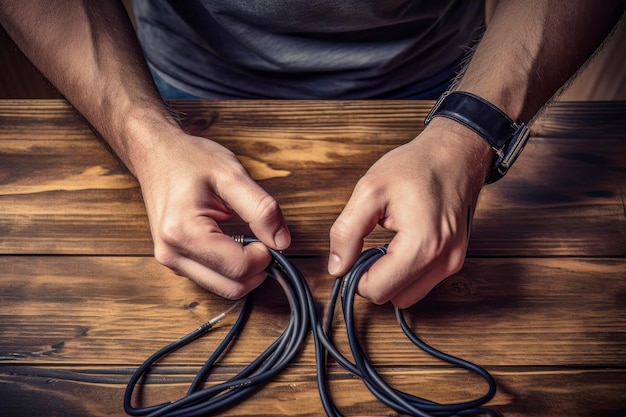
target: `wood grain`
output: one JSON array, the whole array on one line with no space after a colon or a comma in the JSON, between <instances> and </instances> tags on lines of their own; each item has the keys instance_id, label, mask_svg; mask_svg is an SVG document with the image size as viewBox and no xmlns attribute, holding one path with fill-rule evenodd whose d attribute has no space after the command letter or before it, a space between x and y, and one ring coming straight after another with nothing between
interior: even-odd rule
<instances>
[{"instance_id":1,"label":"wood grain","mask_svg":"<svg viewBox=\"0 0 626 417\"><path fill-rule=\"evenodd\" d=\"M596 416L621 416L626 410L626 372L622 369L589 369L573 370L565 368L535 369L521 368L491 370L498 383L498 395L489 403L489 407L507 417L536 416L542 417L561 416L581 417ZM0 369L0 400L5 406L3 410L8 415L50 416L50 410L63 410L66 416L123 416L122 400L129 369L4 367ZM294 366L247 400L216 415L231 416L289 416L308 417L325 415L318 396L313 369ZM448 369L423 368L414 370L393 368L380 370L381 375L396 388L442 402L462 401L482 394L485 387L463 373ZM331 371L330 390L337 405L346 416L397 415L376 400L359 381L337 371ZM154 404L176 399L183 395L194 375L189 373L190 368L158 368L151 376L142 396L143 402L136 401L134 406ZM232 375L233 370L218 368L215 380ZM16 403L15 398L24 399Z\"/></svg>"},{"instance_id":2,"label":"wood grain","mask_svg":"<svg viewBox=\"0 0 626 417\"><path fill-rule=\"evenodd\" d=\"M533 138L509 176L482 191L467 259L462 270L439 285L425 300L405 312L414 331L437 348L486 366L497 379L498 392L490 405L505 416L620 416L626 413L626 213L623 196L626 189L626 103L558 103L533 123ZM237 303L214 296L155 262L141 193L136 182L99 142L80 116L63 101L0 100L0 403L2 416L123 416L122 395L130 373L150 354ZM292 247L286 253L304 274L319 304L326 307L332 280L326 273L327 232L347 200L356 181L379 156L416 136L432 102L325 102L191 101L170 103L188 132L219 141L234 151L255 179L279 200L294 236ZM356 304L358 337L382 375L398 388L444 402L458 401L481 394L486 387L478 379L418 352L402 335L389 305L379 306L360 300ZM293 365L247 401L220 414L230 416L323 415L315 380L314 348L310 339ZM228 379L253 359L280 334L289 317L288 305L275 281L267 280L255 293L255 308L245 329L209 379L211 383ZM195 373L235 319L231 316L210 334L158 363L135 400L146 404L174 399L183 394ZM395 415L368 392L363 384L333 362L329 366L329 382L334 399L347 416ZM347 343L339 311L333 330L338 347L347 352ZM386 243L392 236L379 229L366 241L367 246ZM228 233L241 233L246 226L236 218L223 225Z\"/></svg>"},{"instance_id":3,"label":"wood grain","mask_svg":"<svg viewBox=\"0 0 626 417\"><path fill-rule=\"evenodd\" d=\"M441 285L425 300L407 312L407 318L417 332L434 346L489 366L555 365L608 366L626 365L623 354L626 348L626 261L613 259L486 259L469 259L462 270ZM2 256L0 260L0 270L5 271L0 287L3 308L0 314L0 360L12 364L138 365L152 352L187 333L234 304L204 291L186 279L176 276L151 258L119 257L86 257ZM390 307L357 302L356 325L373 361L385 366L438 365L438 361L420 352L408 342L400 330ZM282 332L289 315L288 304L277 284L269 280L258 292L255 311L239 343L230 352L224 363L239 365L248 363ZM234 320L234 316L201 341L176 354L164 363L200 365L217 345ZM325 264L316 258L299 258L294 260L307 279L321 305L326 306L332 281L324 272ZM335 340L344 350L348 347L340 316L336 321ZM313 348L310 343L298 362L314 364ZM389 340L394 340L394 349L388 349Z\"/></svg>"},{"instance_id":4,"label":"wood grain","mask_svg":"<svg viewBox=\"0 0 626 417\"><path fill-rule=\"evenodd\" d=\"M294 235L292 251L294 255L322 254L328 250L327 232L341 210L359 177L383 153L413 138L420 130L430 102L173 102L189 132L219 141L235 152L254 177L279 201ZM96 140L83 121L62 101L1 101L0 108L0 232L6 237L0 241L0 253L131 254L152 254L152 245L138 186ZM603 111L590 112L588 124L579 105L559 104L537 122L537 133L509 176L484 190L476 214L469 256L590 256L624 256L626 252L626 224L623 195L626 173L624 162L626 143L622 136L605 132L623 132L625 105L614 103L602 107ZM227 233L242 233L248 229L239 220L224 223ZM386 243L392 236L378 229L371 236L369 244ZM553 134L561 129L567 136Z\"/></svg>"}]
</instances>

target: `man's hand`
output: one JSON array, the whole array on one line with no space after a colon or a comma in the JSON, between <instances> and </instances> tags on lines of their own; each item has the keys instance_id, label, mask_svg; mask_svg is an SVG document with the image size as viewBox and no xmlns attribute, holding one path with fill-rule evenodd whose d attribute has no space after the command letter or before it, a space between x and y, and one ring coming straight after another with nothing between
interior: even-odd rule
<instances>
[{"instance_id":1,"label":"man's hand","mask_svg":"<svg viewBox=\"0 0 626 417\"><path fill-rule=\"evenodd\" d=\"M277 202L250 177L232 152L210 140L185 134L175 130L152 140L156 145L146 156L143 163L135 165L135 171L140 182L154 242L156 259L176 272L189 278L203 287L225 298L238 299L259 285L266 277L264 270L272 258L264 245L281 250L290 245L290 236ZM244 246L222 233L218 223L237 213L248 224L252 231L263 243L254 243Z\"/></svg>"},{"instance_id":2,"label":"man's hand","mask_svg":"<svg viewBox=\"0 0 626 417\"><path fill-rule=\"evenodd\" d=\"M413 142L392 150L375 163L359 181L349 201L331 229L330 242L329 272L333 275L342 275L353 265L363 248L363 240L378 224L396 233L389 245L387 254L377 261L362 277L358 288L359 294L377 304L390 301L399 308L407 308L420 300L439 282L462 267L467 249L472 218L477 199L494 155L488 144L470 130L451 120L436 117Z\"/></svg>"},{"instance_id":3,"label":"man's hand","mask_svg":"<svg viewBox=\"0 0 626 417\"><path fill-rule=\"evenodd\" d=\"M476 200L494 156L489 146L470 130L452 121L438 117L412 142L388 153L375 164L358 183L351 198L331 230L330 243L329 272L334 275L344 274L352 266L362 249L363 239L378 224L397 233L389 245L387 254L378 260L362 278L358 289L361 295L379 304L390 301L398 307L405 308L419 301L439 282L462 266ZM490 102L503 111L516 123L528 123L539 110L593 53L624 13L624 2L619 0L598 2L590 0L563 2L501 0L467 67L453 89L472 93Z\"/></svg>"},{"instance_id":4,"label":"man's hand","mask_svg":"<svg viewBox=\"0 0 626 417\"><path fill-rule=\"evenodd\" d=\"M218 223L236 213L249 224L253 232L266 246L283 250L290 244L290 238L277 202L252 180L233 154L221 146L207 139L186 135L175 122L156 90L143 57L132 25L121 2L68 0L61 1L33 0L18 3L0 0L0 21L23 51L96 129L140 183L155 245L155 256L160 262L217 294L232 299L239 298L261 283L265 277L263 270L269 264L270 256L265 246L259 243L243 246L221 232Z\"/></svg>"}]
</instances>

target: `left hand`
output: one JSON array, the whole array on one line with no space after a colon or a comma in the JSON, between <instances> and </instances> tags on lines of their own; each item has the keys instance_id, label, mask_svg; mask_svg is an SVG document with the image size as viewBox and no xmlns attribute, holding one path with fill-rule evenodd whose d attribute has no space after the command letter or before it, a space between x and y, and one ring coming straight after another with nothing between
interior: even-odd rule
<instances>
[{"instance_id":1,"label":"left hand","mask_svg":"<svg viewBox=\"0 0 626 417\"><path fill-rule=\"evenodd\" d=\"M359 294L377 304L382 304L391 301L397 308L407 308L422 299L441 281L462 268L467 248L473 214L479 194L494 156L493 151L486 142L471 130L451 120L440 117L432 120L422 133L412 141L391 151L378 160L358 182L350 199L330 230L329 272L336 276L343 275L351 268L363 249L363 239L378 225L397 233L389 244L387 255L381 258L362 276L358 288Z\"/></svg>"}]
</instances>

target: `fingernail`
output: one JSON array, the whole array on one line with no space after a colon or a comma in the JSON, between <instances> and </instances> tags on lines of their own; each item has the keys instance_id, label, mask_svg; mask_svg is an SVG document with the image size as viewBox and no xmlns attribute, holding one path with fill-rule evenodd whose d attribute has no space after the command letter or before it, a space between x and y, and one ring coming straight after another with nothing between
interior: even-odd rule
<instances>
[{"instance_id":1,"label":"fingernail","mask_svg":"<svg viewBox=\"0 0 626 417\"><path fill-rule=\"evenodd\" d=\"M288 247L290 243L290 235L288 231L285 227L282 227L274 236L274 240L275 244L279 249L283 249Z\"/></svg>"},{"instance_id":2,"label":"fingernail","mask_svg":"<svg viewBox=\"0 0 626 417\"><path fill-rule=\"evenodd\" d=\"M333 253L332 252L329 256L328 265L328 272L332 275L337 275L340 273L341 269L341 259L337 254Z\"/></svg>"}]
</instances>

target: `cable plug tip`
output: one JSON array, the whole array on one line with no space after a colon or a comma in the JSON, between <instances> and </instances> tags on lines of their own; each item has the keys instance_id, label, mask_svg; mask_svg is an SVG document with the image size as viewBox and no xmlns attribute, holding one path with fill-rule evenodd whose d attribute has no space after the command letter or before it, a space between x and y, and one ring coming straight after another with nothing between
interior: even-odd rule
<instances>
[{"instance_id":1,"label":"cable plug tip","mask_svg":"<svg viewBox=\"0 0 626 417\"><path fill-rule=\"evenodd\" d=\"M226 318L226 313L222 313L214 317L208 321L208 324L212 327Z\"/></svg>"}]
</instances>

